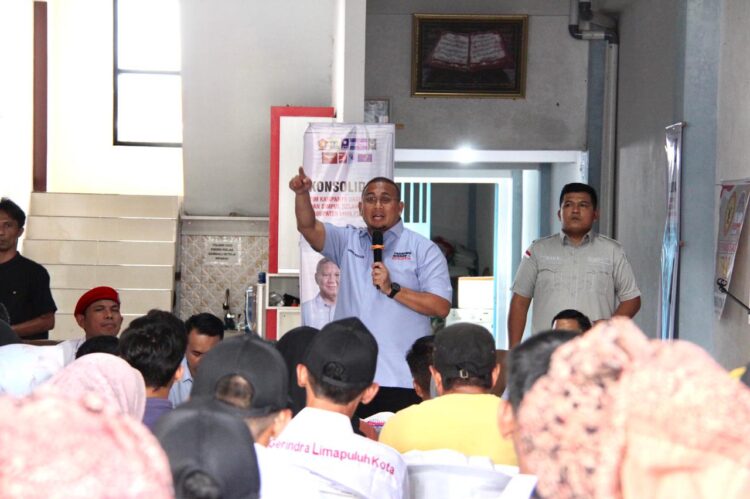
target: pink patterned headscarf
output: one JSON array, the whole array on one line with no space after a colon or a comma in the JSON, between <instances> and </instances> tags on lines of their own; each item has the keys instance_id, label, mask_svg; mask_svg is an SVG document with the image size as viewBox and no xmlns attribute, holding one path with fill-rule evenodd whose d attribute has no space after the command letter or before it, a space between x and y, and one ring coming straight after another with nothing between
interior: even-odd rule
<instances>
[{"instance_id":1,"label":"pink patterned headscarf","mask_svg":"<svg viewBox=\"0 0 750 499\"><path fill-rule=\"evenodd\" d=\"M86 393L93 392L97 394L116 411L128 414L138 421L142 420L145 409L146 396L144 380L141 373L132 367L124 360L114 355L103 353L92 353L75 360L51 378L49 384L56 387L62 394L76 398Z\"/></svg>"},{"instance_id":2,"label":"pink patterned headscarf","mask_svg":"<svg viewBox=\"0 0 750 499\"><path fill-rule=\"evenodd\" d=\"M548 374L539 379L525 396L518 410L519 451L528 467L539 479L537 491L542 497L557 498L595 497L599 498L750 497L750 390L734 380L705 352L695 345L680 341L669 343L647 339L631 320L615 318L560 346L553 354Z\"/></svg>"},{"instance_id":3,"label":"pink patterned headscarf","mask_svg":"<svg viewBox=\"0 0 750 499\"><path fill-rule=\"evenodd\" d=\"M60 394L54 387L44 387L25 398L0 397L0 490L3 498L34 498L57 499L77 497L166 499L173 497L170 468L166 456L150 431L139 422L110 408L103 400L93 393L87 393L77 400Z\"/></svg>"}]
</instances>

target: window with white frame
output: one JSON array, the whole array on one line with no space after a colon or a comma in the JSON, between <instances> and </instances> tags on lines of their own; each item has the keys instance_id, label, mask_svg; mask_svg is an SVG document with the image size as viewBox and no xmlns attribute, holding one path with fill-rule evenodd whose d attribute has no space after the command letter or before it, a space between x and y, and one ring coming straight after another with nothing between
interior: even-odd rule
<instances>
[{"instance_id":1,"label":"window with white frame","mask_svg":"<svg viewBox=\"0 0 750 499\"><path fill-rule=\"evenodd\" d=\"M179 0L113 0L114 4L114 145L125 145L179 147L182 141L181 54Z\"/></svg>"}]
</instances>

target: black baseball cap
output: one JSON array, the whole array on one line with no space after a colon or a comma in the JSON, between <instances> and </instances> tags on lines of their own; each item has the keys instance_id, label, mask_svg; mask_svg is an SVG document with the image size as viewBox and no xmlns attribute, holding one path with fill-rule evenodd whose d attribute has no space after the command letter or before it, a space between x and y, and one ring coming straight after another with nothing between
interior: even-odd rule
<instances>
[{"instance_id":1,"label":"black baseball cap","mask_svg":"<svg viewBox=\"0 0 750 499\"><path fill-rule=\"evenodd\" d=\"M238 375L252 386L253 394L250 407L245 416L256 417L263 416L291 407L288 392L289 377L284 359L278 351L269 343L252 335L241 335L221 342L203 356L193 380L191 398L205 399L214 397L219 380L229 375Z\"/></svg>"},{"instance_id":2,"label":"black baseball cap","mask_svg":"<svg viewBox=\"0 0 750 499\"><path fill-rule=\"evenodd\" d=\"M438 331L435 337L434 350L434 366L444 379L479 377L485 377L490 375L496 364L495 342L491 333L483 327L475 324L465 323L457 323Z\"/></svg>"},{"instance_id":3,"label":"black baseball cap","mask_svg":"<svg viewBox=\"0 0 750 499\"><path fill-rule=\"evenodd\" d=\"M161 418L153 431L169 459L177 499L185 496L185 482L195 472L201 472L211 477L221 490L221 497L226 499L259 498L260 482L260 475L252 436L246 424L242 419L215 408L219 401L207 400L205 404L191 401L178 407Z\"/></svg>"},{"instance_id":4,"label":"black baseball cap","mask_svg":"<svg viewBox=\"0 0 750 499\"><path fill-rule=\"evenodd\" d=\"M336 387L347 388L359 385L372 383L375 374L378 352L378 346L374 337L364 324L357 318L352 317L335 321L327 324L313 338L309 345L304 357L303 363L316 380L323 381Z\"/></svg>"}]
</instances>

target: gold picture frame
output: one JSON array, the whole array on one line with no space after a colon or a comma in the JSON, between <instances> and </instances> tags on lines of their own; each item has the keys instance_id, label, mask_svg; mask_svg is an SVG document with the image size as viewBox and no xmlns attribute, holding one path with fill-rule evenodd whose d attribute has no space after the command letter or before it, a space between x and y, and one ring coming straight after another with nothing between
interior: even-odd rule
<instances>
[{"instance_id":1,"label":"gold picture frame","mask_svg":"<svg viewBox=\"0 0 750 499\"><path fill-rule=\"evenodd\" d=\"M424 97L478 97L521 98L525 96L528 27L528 15L463 15L413 14L412 51L412 95Z\"/></svg>"}]
</instances>

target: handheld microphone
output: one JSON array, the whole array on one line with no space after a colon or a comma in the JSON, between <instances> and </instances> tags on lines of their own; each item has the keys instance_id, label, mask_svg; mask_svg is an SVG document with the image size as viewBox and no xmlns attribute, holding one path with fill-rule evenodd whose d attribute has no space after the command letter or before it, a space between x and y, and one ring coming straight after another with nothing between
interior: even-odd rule
<instances>
[{"instance_id":1,"label":"handheld microphone","mask_svg":"<svg viewBox=\"0 0 750 499\"><path fill-rule=\"evenodd\" d=\"M381 231L375 230L372 234L372 246L374 262L382 262L382 251L384 247L383 242L383 235ZM378 285L376 285L376 289L380 289Z\"/></svg>"},{"instance_id":2,"label":"handheld microphone","mask_svg":"<svg viewBox=\"0 0 750 499\"><path fill-rule=\"evenodd\" d=\"M375 230L372 234L372 245L371 247L373 251L374 262L382 262L382 251L384 247L383 242L383 235L381 231Z\"/></svg>"}]
</instances>

